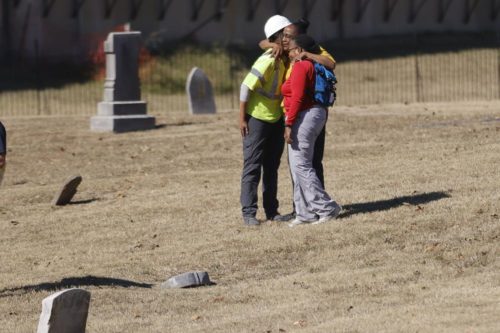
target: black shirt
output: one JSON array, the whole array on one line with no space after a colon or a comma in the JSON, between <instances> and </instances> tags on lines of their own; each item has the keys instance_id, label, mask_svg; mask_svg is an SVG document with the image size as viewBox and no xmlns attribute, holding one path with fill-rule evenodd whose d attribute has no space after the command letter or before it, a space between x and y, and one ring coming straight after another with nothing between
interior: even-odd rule
<instances>
[{"instance_id":1,"label":"black shirt","mask_svg":"<svg viewBox=\"0 0 500 333\"><path fill-rule=\"evenodd\" d=\"M6 154L7 149L6 146L6 131L4 126L1 121L0 124L0 154Z\"/></svg>"}]
</instances>

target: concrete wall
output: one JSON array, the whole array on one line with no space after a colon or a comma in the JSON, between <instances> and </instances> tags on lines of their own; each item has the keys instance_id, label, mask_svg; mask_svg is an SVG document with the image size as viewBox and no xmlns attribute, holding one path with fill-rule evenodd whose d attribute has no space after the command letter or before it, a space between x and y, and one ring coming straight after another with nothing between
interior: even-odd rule
<instances>
[{"instance_id":1,"label":"concrete wall","mask_svg":"<svg viewBox=\"0 0 500 333\"><path fill-rule=\"evenodd\" d=\"M131 20L132 3L138 4L141 0L118 0L109 18L104 17L105 3L112 0L85 0L77 16L72 18L74 3L81 0L56 0L47 17L43 17L44 3L51 2L40 0L20 0L18 7L14 9L12 0L9 7L11 46L17 56L31 56L35 54L35 40L39 45L39 55L44 56L77 55L90 52L98 47L109 31L123 29L124 24L129 23L132 30L142 31L145 38L151 34L160 32L169 39L186 38L189 33L194 31L191 37L200 42L206 43L217 42L223 43L230 42L253 44L264 38L263 26L268 17L276 13L276 3L286 4L282 14L292 19L303 16L303 0L275 1L260 1L255 13L253 20L247 20L249 3L255 1L229 0L221 20L210 19L216 12L217 4L226 1L208 0L172 0L163 20L158 20L160 2L168 3L168 0L144 0L136 18ZM321 41L339 38L349 38L404 34L417 32L480 31L500 31L500 14L492 21L492 4L500 7L500 0L479 0L468 23L464 23L465 7L468 0L453 0L442 22L438 22L438 0L427 0L413 23L408 21L411 0L401 0L397 1L389 21L385 22L383 18L385 0L346 0L342 13L336 20L331 20L333 0L310 0L306 2L314 5L308 18L312 22L309 33ZM355 20L359 3L368 3L360 21ZM198 18L192 21L193 7L196 3L200 6ZM6 45L5 34L1 34L2 46ZM6 25L0 24L4 30Z\"/></svg>"}]
</instances>

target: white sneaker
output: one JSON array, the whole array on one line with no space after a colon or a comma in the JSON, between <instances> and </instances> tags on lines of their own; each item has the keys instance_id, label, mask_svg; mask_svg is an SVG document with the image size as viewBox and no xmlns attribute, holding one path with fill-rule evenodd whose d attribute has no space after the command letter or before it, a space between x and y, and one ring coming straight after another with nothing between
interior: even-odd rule
<instances>
[{"instance_id":1,"label":"white sneaker","mask_svg":"<svg viewBox=\"0 0 500 333\"><path fill-rule=\"evenodd\" d=\"M297 218L296 217L293 221L288 224L289 227L294 227L303 224L308 224L316 222L316 220L311 221L307 221L301 220Z\"/></svg>"},{"instance_id":2,"label":"white sneaker","mask_svg":"<svg viewBox=\"0 0 500 333\"><path fill-rule=\"evenodd\" d=\"M330 214L320 218L316 221L311 224L315 225L327 222L333 220L338 217L342 209L343 208L339 205L337 205L333 211Z\"/></svg>"}]
</instances>

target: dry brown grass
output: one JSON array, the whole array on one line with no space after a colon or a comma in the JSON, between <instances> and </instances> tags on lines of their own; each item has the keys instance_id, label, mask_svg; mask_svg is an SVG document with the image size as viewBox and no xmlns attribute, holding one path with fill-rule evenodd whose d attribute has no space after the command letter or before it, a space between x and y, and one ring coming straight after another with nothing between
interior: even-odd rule
<instances>
[{"instance_id":1,"label":"dry brown grass","mask_svg":"<svg viewBox=\"0 0 500 333\"><path fill-rule=\"evenodd\" d=\"M38 117L8 117L2 119L9 131L8 167L0 192L0 325L3 332L33 332L37 324L42 299L56 290L73 285L92 291L92 297L87 332L492 332L500 330L500 257L500 179L498 172L500 145L500 101L462 104L423 104L338 107L330 114L325 161L327 189L346 209L340 219L329 224L289 228L283 224L267 222L257 228L244 227L240 216L239 183L241 168L241 145L236 123L237 111L221 112L214 116L190 116L185 112L172 112L157 121L165 126L151 131L116 135L90 133L88 116ZM170 276L192 270L207 270L216 286L179 290L163 290L157 286ZM66 176L78 172L84 177L73 204L59 208L49 207L52 197ZM280 197L283 213L291 211L291 188L285 161L280 172ZM150 289L131 283L153 284Z\"/></svg>"}]
</instances>

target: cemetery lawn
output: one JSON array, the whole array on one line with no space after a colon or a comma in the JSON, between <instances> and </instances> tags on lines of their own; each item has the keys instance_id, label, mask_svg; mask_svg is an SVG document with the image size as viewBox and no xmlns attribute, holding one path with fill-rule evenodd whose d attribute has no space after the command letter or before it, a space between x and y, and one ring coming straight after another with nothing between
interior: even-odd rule
<instances>
[{"instance_id":1,"label":"cemetery lawn","mask_svg":"<svg viewBox=\"0 0 500 333\"><path fill-rule=\"evenodd\" d=\"M239 196L242 157L236 110L222 111L212 116L191 116L181 111L157 113L157 130L120 134L89 132L89 116L4 117L2 121L8 129L8 165L0 191L0 327L2 332L35 332L43 298L63 288L78 287L92 292L87 332L500 332L500 101L463 103L376 105L361 107L334 107L329 116L325 157L326 190L345 208L339 219L325 224L289 228L285 223L267 222L258 227L244 227L241 218ZM158 286L169 277L189 271L207 271L215 285L188 289L162 289ZM55 208L49 205L65 179L78 172L84 178L71 204ZM285 153L282 159L279 196L282 214L291 212L291 187Z\"/></svg>"}]
</instances>

